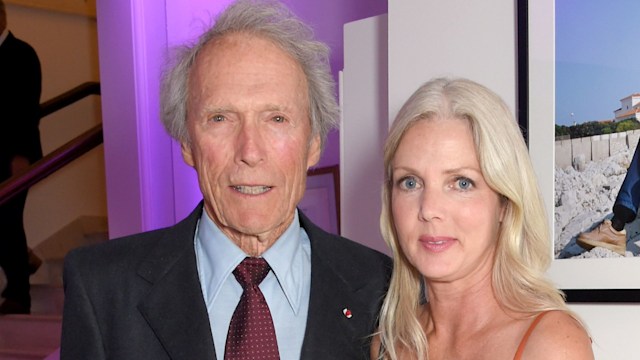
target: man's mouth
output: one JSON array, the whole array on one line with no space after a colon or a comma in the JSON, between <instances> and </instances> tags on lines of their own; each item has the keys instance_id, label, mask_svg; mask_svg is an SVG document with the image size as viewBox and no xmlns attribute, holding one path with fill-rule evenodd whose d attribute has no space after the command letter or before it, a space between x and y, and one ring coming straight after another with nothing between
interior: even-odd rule
<instances>
[{"instance_id":1,"label":"man's mouth","mask_svg":"<svg viewBox=\"0 0 640 360\"><path fill-rule=\"evenodd\" d=\"M238 185L240 186L233 186L234 189L239 192L244 194L253 195L258 195L266 192L271 189L271 187L262 185L260 186L244 186Z\"/></svg>"}]
</instances>

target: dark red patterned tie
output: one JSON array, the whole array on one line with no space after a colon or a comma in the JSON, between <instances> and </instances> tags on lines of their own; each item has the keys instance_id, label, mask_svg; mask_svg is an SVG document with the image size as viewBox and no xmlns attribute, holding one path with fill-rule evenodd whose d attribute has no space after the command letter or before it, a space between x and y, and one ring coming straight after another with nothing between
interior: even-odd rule
<instances>
[{"instance_id":1,"label":"dark red patterned tie","mask_svg":"<svg viewBox=\"0 0 640 360\"><path fill-rule=\"evenodd\" d=\"M270 360L279 358L278 346L272 319L268 306L262 293L258 286L270 271L270 265L262 258L246 257L233 272L234 275L243 288L243 292L231 320L225 348L224 360L249 359L261 359Z\"/></svg>"}]
</instances>

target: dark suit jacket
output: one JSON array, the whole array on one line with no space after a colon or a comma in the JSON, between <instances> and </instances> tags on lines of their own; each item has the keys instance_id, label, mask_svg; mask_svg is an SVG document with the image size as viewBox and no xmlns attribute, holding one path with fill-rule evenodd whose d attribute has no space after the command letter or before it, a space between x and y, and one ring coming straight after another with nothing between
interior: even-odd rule
<instances>
[{"instance_id":1,"label":"dark suit jacket","mask_svg":"<svg viewBox=\"0 0 640 360\"><path fill-rule=\"evenodd\" d=\"M203 212L201 204L189 217L172 227L108 242L100 245L77 249L67 255L64 270L65 298L61 353L61 359L186 359L216 359L207 311L198 277L193 241L197 222ZM306 330L302 350L301 359L368 359L369 336L374 330L381 301L386 291L391 268L390 260L387 256L351 241L325 232L310 222L304 215L300 214L301 225L309 235L312 250L310 303ZM351 308L353 315L350 319L343 315L343 308Z\"/></svg>"},{"instance_id":2,"label":"dark suit jacket","mask_svg":"<svg viewBox=\"0 0 640 360\"><path fill-rule=\"evenodd\" d=\"M30 45L14 37L11 32L0 47L0 182L11 176L10 167L11 159L19 155L28 158L32 163L42 157L38 126L40 115L39 103L41 92L41 72L40 63L36 53Z\"/></svg>"}]
</instances>

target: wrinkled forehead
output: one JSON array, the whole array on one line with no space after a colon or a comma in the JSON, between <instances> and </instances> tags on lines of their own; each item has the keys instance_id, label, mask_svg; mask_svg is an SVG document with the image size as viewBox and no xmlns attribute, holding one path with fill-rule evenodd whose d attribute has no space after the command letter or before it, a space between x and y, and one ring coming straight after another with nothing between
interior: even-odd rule
<instances>
[{"instance_id":1,"label":"wrinkled forehead","mask_svg":"<svg viewBox=\"0 0 640 360\"><path fill-rule=\"evenodd\" d=\"M202 46L199 50L194 59L190 71L190 76L193 77L195 72L199 69L205 68L212 71L211 64L214 63L217 67L221 64L231 66L250 61L259 64L268 64L268 60L290 67L290 71L286 76L297 76L307 83L306 75L299 61L275 41L265 36L250 33L238 32L234 32L213 38Z\"/></svg>"},{"instance_id":2,"label":"wrinkled forehead","mask_svg":"<svg viewBox=\"0 0 640 360\"><path fill-rule=\"evenodd\" d=\"M263 37L240 33L233 33L209 41L198 53L190 70L188 81L188 107L193 106L200 96L210 96L215 93L225 98L231 97L239 101L238 96L244 97L242 101L249 99L267 102L272 101L272 104L287 107L294 107L308 114L309 110L309 100L307 79L299 63L279 46L272 41Z\"/></svg>"},{"instance_id":3,"label":"wrinkled forehead","mask_svg":"<svg viewBox=\"0 0 640 360\"><path fill-rule=\"evenodd\" d=\"M203 46L196 55L189 73L189 85L203 79L203 75L218 74L233 75L234 72L244 71L253 72L258 76L269 71L280 72L280 77L283 81L290 80L299 83L306 94L308 85L306 75L300 63L277 43L266 37L248 33L231 33L212 39Z\"/></svg>"}]
</instances>

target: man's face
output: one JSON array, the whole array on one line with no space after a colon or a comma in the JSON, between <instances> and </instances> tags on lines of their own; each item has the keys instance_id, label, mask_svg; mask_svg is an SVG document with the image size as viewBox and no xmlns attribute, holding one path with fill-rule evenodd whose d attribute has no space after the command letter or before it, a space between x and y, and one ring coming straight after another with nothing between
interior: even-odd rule
<instances>
[{"instance_id":1,"label":"man's face","mask_svg":"<svg viewBox=\"0 0 640 360\"><path fill-rule=\"evenodd\" d=\"M320 159L320 137L311 138L306 77L298 63L269 40L246 34L231 34L207 44L197 57L190 74L187 123L190 142L181 144L185 162L196 169L207 213L226 235L246 251L242 245L247 238L257 238L267 248L283 233L293 220L295 208L305 192L306 170Z\"/></svg>"}]
</instances>

